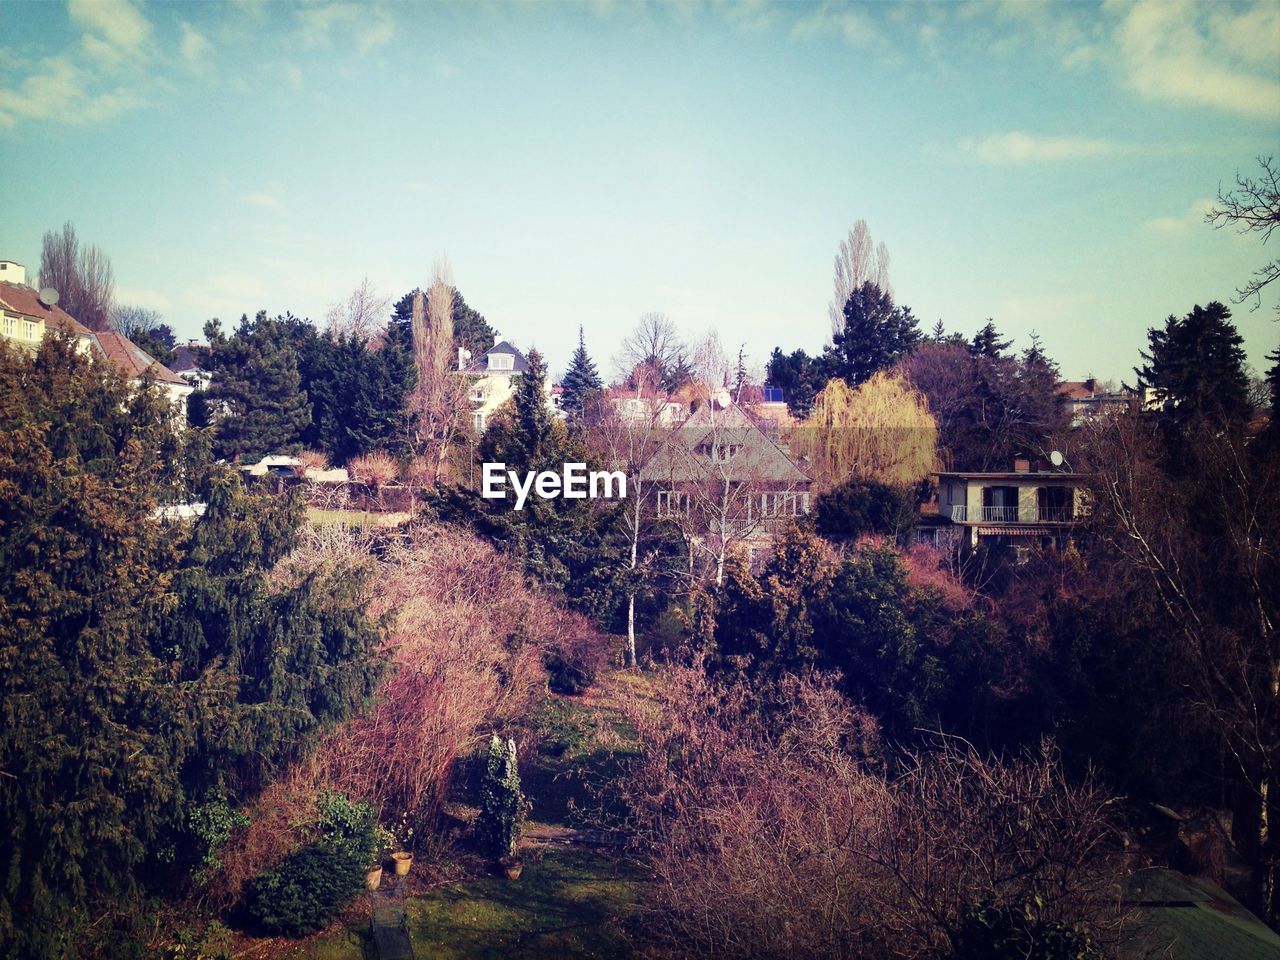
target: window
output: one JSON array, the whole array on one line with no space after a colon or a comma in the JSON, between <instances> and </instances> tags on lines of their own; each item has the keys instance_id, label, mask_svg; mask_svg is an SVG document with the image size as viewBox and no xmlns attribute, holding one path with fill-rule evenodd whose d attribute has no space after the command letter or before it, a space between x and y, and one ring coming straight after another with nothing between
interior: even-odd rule
<instances>
[{"instance_id":1,"label":"window","mask_svg":"<svg viewBox=\"0 0 1280 960\"><path fill-rule=\"evenodd\" d=\"M510 354L491 354L487 356L488 362L488 369L496 371L511 371L514 367L514 356Z\"/></svg>"},{"instance_id":2,"label":"window","mask_svg":"<svg viewBox=\"0 0 1280 960\"><path fill-rule=\"evenodd\" d=\"M485 391L483 387L477 386L472 389L470 396L472 401L477 402L483 402L485 399Z\"/></svg>"},{"instance_id":3,"label":"window","mask_svg":"<svg viewBox=\"0 0 1280 960\"><path fill-rule=\"evenodd\" d=\"M485 429L485 414L481 412L476 412L473 417L473 425L476 433L482 433Z\"/></svg>"},{"instance_id":4,"label":"window","mask_svg":"<svg viewBox=\"0 0 1280 960\"><path fill-rule=\"evenodd\" d=\"M24 320L23 325L23 332L25 340L36 340L36 324L34 321Z\"/></svg>"},{"instance_id":5,"label":"window","mask_svg":"<svg viewBox=\"0 0 1280 960\"><path fill-rule=\"evenodd\" d=\"M4 320L4 334L9 337L16 337L16 318L6 316Z\"/></svg>"},{"instance_id":6,"label":"window","mask_svg":"<svg viewBox=\"0 0 1280 960\"><path fill-rule=\"evenodd\" d=\"M779 492L761 494L760 511L762 517L795 516L808 512L808 495L791 492Z\"/></svg>"},{"instance_id":7,"label":"window","mask_svg":"<svg viewBox=\"0 0 1280 960\"><path fill-rule=\"evenodd\" d=\"M688 513L689 507L689 498L687 493L676 491L659 491L657 495L657 516L664 516L683 515Z\"/></svg>"}]
</instances>

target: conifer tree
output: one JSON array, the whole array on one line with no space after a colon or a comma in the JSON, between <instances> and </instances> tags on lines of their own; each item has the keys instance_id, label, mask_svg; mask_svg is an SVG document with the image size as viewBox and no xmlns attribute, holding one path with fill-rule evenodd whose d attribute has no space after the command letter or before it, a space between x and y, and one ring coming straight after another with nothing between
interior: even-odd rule
<instances>
[{"instance_id":1,"label":"conifer tree","mask_svg":"<svg viewBox=\"0 0 1280 960\"><path fill-rule=\"evenodd\" d=\"M878 371L889 367L907 354L920 338L917 323L909 308L896 306L890 294L870 281L851 292L844 306L844 322L842 328L835 333L822 358L827 376L840 376L851 386L858 386Z\"/></svg>"},{"instance_id":2,"label":"conifer tree","mask_svg":"<svg viewBox=\"0 0 1280 960\"><path fill-rule=\"evenodd\" d=\"M251 323L244 315L235 333L227 338L215 320L206 325L214 377L208 396L218 414L215 444L217 455L227 458L277 453L299 442L312 419L307 394L302 390L295 345L290 335L300 322L289 315L270 320L262 310Z\"/></svg>"},{"instance_id":3,"label":"conifer tree","mask_svg":"<svg viewBox=\"0 0 1280 960\"><path fill-rule=\"evenodd\" d=\"M580 325L578 346L573 353L569 367L563 379L562 407L570 417L576 419L582 416L586 402L591 394L601 389L602 383L595 364L587 352L585 346L583 329Z\"/></svg>"},{"instance_id":4,"label":"conifer tree","mask_svg":"<svg viewBox=\"0 0 1280 960\"><path fill-rule=\"evenodd\" d=\"M970 351L973 355L985 357L995 360L1002 358L1011 345L1012 341L1001 338L993 321L989 318L984 326L977 332L969 346Z\"/></svg>"},{"instance_id":5,"label":"conifer tree","mask_svg":"<svg viewBox=\"0 0 1280 960\"><path fill-rule=\"evenodd\" d=\"M1149 388L1172 422L1183 425L1202 418L1217 423L1243 423L1252 412L1248 396L1248 381L1244 369L1243 339L1230 321L1231 313L1221 302L1212 302L1206 307L1197 306L1183 318L1168 316L1163 329L1151 328L1148 333L1150 352L1142 352L1144 365L1135 369L1141 387Z\"/></svg>"}]
</instances>

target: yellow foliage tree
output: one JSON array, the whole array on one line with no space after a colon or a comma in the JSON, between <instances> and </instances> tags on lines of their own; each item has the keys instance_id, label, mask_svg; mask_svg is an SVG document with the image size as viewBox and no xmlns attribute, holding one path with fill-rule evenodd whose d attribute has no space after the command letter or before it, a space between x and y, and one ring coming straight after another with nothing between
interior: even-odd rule
<instances>
[{"instance_id":1,"label":"yellow foliage tree","mask_svg":"<svg viewBox=\"0 0 1280 960\"><path fill-rule=\"evenodd\" d=\"M928 407L927 399L902 376L880 372L855 389L840 378L831 379L817 397L810 415L796 430L791 439L791 450L809 458L809 471L818 487L826 490L854 477L900 487L914 485L938 468L937 446L938 426Z\"/></svg>"}]
</instances>

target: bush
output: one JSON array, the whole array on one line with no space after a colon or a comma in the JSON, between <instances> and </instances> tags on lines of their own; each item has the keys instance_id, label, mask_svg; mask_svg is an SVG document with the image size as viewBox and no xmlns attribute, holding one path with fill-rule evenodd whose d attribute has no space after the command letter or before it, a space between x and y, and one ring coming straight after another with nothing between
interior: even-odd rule
<instances>
[{"instance_id":1,"label":"bush","mask_svg":"<svg viewBox=\"0 0 1280 960\"><path fill-rule=\"evenodd\" d=\"M376 821L370 806L333 792L324 792L318 800L319 816L317 822L320 838L288 856L280 866L257 877L249 884L244 906L246 914L254 926L266 934L300 937L322 930L363 888L366 872L375 855L377 844Z\"/></svg>"},{"instance_id":2,"label":"bush","mask_svg":"<svg viewBox=\"0 0 1280 960\"><path fill-rule=\"evenodd\" d=\"M917 520L916 491L910 488L893 487L874 481L854 478L818 497L815 503L815 520L818 531L825 537L835 540L853 540L866 534L891 536L902 541L908 540Z\"/></svg>"},{"instance_id":3,"label":"bush","mask_svg":"<svg viewBox=\"0 0 1280 960\"><path fill-rule=\"evenodd\" d=\"M523 827L526 811L526 805L520 786L515 741L509 738L505 743L494 734L489 743L486 773L481 785L481 811L475 826L477 842L482 852L496 858L512 856Z\"/></svg>"},{"instance_id":4,"label":"bush","mask_svg":"<svg viewBox=\"0 0 1280 960\"><path fill-rule=\"evenodd\" d=\"M981 904L968 910L962 920L953 960L1100 960L1104 955L1091 936L1077 927L1064 922L1045 919L1042 898L1036 897L1023 903L1000 906Z\"/></svg>"}]
</instances>

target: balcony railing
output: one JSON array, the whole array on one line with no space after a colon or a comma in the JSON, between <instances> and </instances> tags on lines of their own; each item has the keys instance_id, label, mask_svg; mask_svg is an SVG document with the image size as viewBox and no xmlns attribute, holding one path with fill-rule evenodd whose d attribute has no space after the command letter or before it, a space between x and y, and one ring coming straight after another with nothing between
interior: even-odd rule
<instances>
[{"instance_id":1,"label":"balcony railing","mask_svg":"<svg viewBox=\"0 0 1280 960\"><path fill-rule=\"evenodd\" d=\"M1049 507L1039 506L1029 511L1020 511L1018 506L995 506L983 505L978 510L977 517L971 522L994 523L1067 523L1076 520L1074 512L1070 507ZM952 521L958 523L966 523L970 521L967 505L957 504L946 508Z\"/></svg>"}]
</instances>

